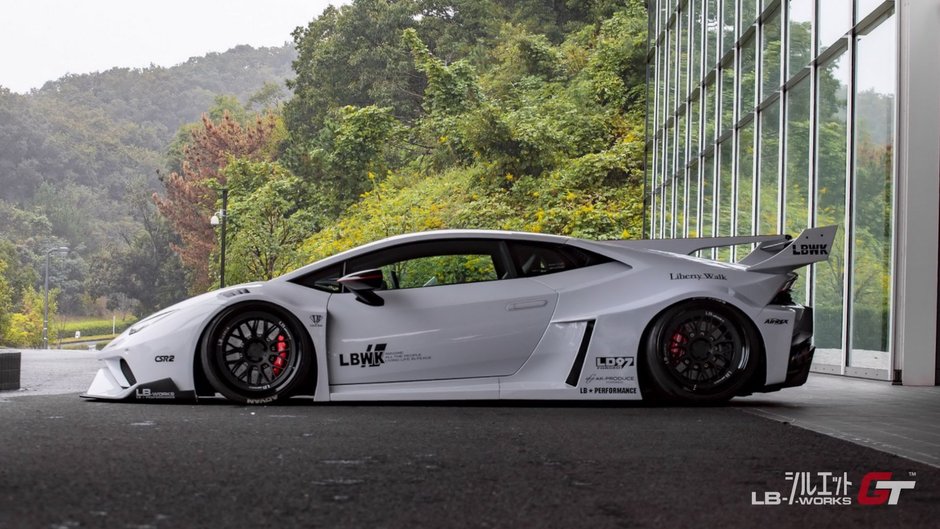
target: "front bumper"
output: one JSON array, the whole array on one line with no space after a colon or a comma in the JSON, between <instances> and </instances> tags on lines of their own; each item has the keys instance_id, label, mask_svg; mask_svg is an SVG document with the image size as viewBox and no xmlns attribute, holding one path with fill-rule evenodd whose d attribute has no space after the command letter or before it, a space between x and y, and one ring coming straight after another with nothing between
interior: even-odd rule
<instances>
[{"instance_id":1,"label":"front bumper","mask_svg":"<svg viewBox=\"0 0 940 529\"><path fill-rule=\"evenodd\" d=\"M80 397L92 399L128 401L144 401L149 402L171 400L196 400L196 391L181 391L171 378L166 378L151 382L129 385L123 385L108 367L99 369L88 390Z\"/></svg>"}]
</instances>

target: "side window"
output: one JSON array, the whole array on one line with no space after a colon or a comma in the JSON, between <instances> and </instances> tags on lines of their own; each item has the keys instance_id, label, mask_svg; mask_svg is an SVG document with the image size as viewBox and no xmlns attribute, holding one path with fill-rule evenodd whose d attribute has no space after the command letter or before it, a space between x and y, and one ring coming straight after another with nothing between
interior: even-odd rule
<instances>
[{"instance_id":1,"label":"side window","mask_svg":"<svg viewBox=\"0 0 940 529\"><path fill-rule=\"evenodd\" d=\"M439 285L446 285L497 280L497 276L492 256L477 254L455 254L421 257L389 264L382 267L387 287L391 289L400 288L415 288Z\"/></svg>"},{"instance_id":2,"label":"side window","mask_svg":"<svg viewBox=\"0 0 940 529\"><path fill-rule=\"evenodd\" d=\"M347 263L347 272L378 268L382 270L386 289L401 289L448 285L496 280L505 275L508 267L500 241L491 239L432 241L408 244L384 249L350 259Z\"/></svg>"},{"instance_id":3,"label":"side window","mask_svg":"<svg viewBox=\"0 0 940 529\"><path fill-rule=\"evenodd\" d=\"M532 277L547 274L561 272L607 262L611 259L571 246L543 243L511 242L510 251L519 277Z\"/></svg>"}]
</instances>

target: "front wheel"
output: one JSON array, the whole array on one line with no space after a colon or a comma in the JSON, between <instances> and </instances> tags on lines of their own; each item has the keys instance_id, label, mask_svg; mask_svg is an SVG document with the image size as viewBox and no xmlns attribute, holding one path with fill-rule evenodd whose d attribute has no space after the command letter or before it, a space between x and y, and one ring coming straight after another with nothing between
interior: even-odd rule
<instances>
[{"instance_id":1,"label":"front wheel","mask_svg":"<svg viewBox=\"0 0 940 529\"><path fill-rule=\"evenodd\" d=\"M293 317L274 306L235 306L219 315L208 328L203 342L201 360L206 376L216 391L231 400L247 404L264 404L290 396L308 377L313 361L312 347Z\"/></svg>"},{"instance_id":2,"label":"front wheel","mask_svg":"<svg viewBox=\"0 0 940 529\"><path fill-rule=\"evenodd\" d=\"M760 341L753 328L739 312L722 303L702 300L681 304L667 310L657 319L646 342L645 365L655 387L654 394L667 400L700 403L722 402L732 398L753 377L759 363Z\"/></svg>"}]
</instances>

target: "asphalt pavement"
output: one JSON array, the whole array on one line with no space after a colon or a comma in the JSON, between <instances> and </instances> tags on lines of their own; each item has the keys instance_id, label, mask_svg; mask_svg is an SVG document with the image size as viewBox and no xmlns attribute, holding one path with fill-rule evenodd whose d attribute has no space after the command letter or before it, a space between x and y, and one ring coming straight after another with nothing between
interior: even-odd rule
<instances>
[{"instance_id":1,"label":"asphalt pavement","mask_svg":"<svg viewBox=\"0 0 940 529\"><path fill-rule=\"evenodd\" d=\"M0 392L0 528L361 527L641 527L936 527L940 511L940 469L749 413L742 407L656 407L640 405L571 405L563 403L465 403L356 405L316 404L306 401L256 408L205 399L198 404L123 404L80 400L76 393L48 394L65 389L64 376L43 391ZM913 490L900 485L896 505L858 505L865 474L890 471L893 482L915 482ZM864 497L887 498L892 487L871 482ZM84 376L86 385L94 374L94 361L74 357L72 367L93 366ZM787 504L795 483L799 485L794 506ZM798 505L805 501L830 504Z\"/></svg>"}]
</instances>

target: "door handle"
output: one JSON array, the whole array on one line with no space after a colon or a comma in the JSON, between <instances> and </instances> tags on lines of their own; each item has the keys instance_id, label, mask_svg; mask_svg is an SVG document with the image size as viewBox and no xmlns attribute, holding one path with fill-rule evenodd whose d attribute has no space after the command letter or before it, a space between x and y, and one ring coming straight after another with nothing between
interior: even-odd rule
<instances>
[{"instance_id":1,"label":"door handle","mask_svg":"<svg viewBox=\"0 0 940 529\"><path fill-rule=\"evenodd\" d=\"M548 301L545 299L537 299L535 300L530 300L522 301L511 303L506 307L507 311L511 311L528 309L533 308L539 308L547 305Z\"/></svg>"}]
</instances>

